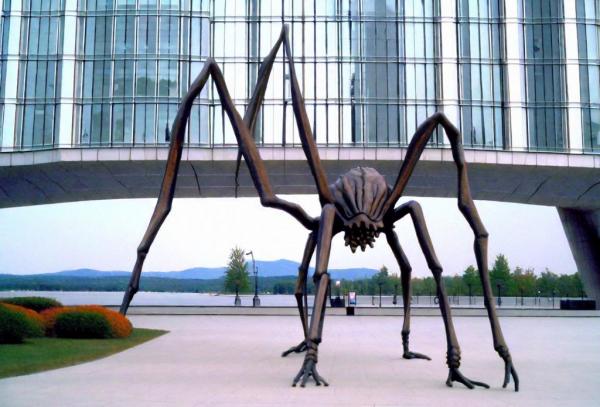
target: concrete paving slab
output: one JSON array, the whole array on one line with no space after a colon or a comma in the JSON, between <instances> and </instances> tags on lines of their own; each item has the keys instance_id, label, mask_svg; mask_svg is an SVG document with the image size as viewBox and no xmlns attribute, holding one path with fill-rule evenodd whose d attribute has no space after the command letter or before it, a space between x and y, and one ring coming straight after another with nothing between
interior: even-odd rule
<instances>
[{"instance_id":1,"label":"concrete paving slab","mask_svg":"<svg viewBox=\"0 0 600 407\"><path fill-rule=\"evenodd\" d=\"M446 388L445 343L443 324L439 317L413 317L411 340L412 350L428 354L433 361L401 359L401 318L381 316L330 316L326 318L323 343L320 348L319 371L330 383L330 387L291 388L291 380L302 364L302 355L280 358L280 352L299 341L301 332L297 318L290 316L132 316L135 326L168 329L170 333L148 343L104 359L72 367L31 375L0 380L0 406L18 406L335 406L598 406L600 382L600 318L502 318L501 323L521 379L521 392L501 388L504 365L493 350L488 320L480 317L457 317L455 324L463 354L461 371L468 377L489 383L493 388L469 390L460 385Z\"/></svg>"}]
</instances>

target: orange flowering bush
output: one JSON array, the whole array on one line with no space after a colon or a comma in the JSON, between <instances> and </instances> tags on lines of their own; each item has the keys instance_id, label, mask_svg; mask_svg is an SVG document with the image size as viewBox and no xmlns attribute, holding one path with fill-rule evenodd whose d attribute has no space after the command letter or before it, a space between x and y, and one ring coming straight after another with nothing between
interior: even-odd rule
<instances>
[{"instance_id":1,"label":"orange flowering bush","mask_svg":"<svg viewBox=\"0 0 600 407\"><path fill-rule=\"evenodd\" d=\"M44 332L44 327L40 317L36 312L22 307L9 304L0 303L0 343L21 343L25 337L36 337L43 336Z\"/></svg>"},{"instance_id":2,"label":"orange flowering bush","mask_svg":"<svg viewBox=\"0 0 600 407\"><path fill-rule=\"evenodd\" d=\"M56 300L52 298L40 297L14 297L10 298L3 298L1 302L10 304L17 305L39 312L49 308L62 306L62 304Z\"/></svg>"},{"instance_id":3,"label":"orange flowering bush","mask_svg":"<svg viewBox=\"0 0 600 407\"><path fill-rule=\"evenodd\" d=\"M48 335L53 335L57 317L61 314L70 311L87 312L100 314L105 318L109 325L111 330L111 337L118 338L124 338L129 336L132 331L132 326L129 320L118 312L109 309L98 305L83 305L81 306L72 306L51 308L44 311L41 314L44 320L46 331Z\"/></svg>"},{"instance_id":4,"label":"orange flowering bush","mask_svg":"<svg viewBox=\"0 0 600 407\"><path fill-rule=\"evenodd\" d=\"M26 317L33 321L36 325L41 328L45 327L44 320L41 315L37 312L28 308L22 306L6 303L2 303L3 306L9 309L26 315Z\"/></svg>"}]
</instances>

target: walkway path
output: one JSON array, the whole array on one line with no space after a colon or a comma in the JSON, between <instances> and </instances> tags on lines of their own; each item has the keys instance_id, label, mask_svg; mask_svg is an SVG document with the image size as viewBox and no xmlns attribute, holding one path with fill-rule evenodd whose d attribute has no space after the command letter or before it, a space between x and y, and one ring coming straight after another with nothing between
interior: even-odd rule
<instances>
[{"instance_id":1,"label":"walkway path","mask_svg":"<svg viewBox=\"0 0 600 407\"><path fill-rule=\"evenodd\" d=\"M436 317L414 317L411 343L413 350L431 355L432 361L401 359L400 317L361 317L329 316L326 320L318 371L330 382L330 387L291 388L290 383L303 361L299 354L281 359L279 352L300 340L299 320L290 316L132 316L135 326L168 329L170 333L143 345L98 361L38 374L0 380L0 405L5 406L221 406L319 406L323 405L350 406L376 405L395 406L582 406L597 405L600 385L600 318L502 318L501 322L521 379L520 393L501 388L503 365L493 350L488 321L483 317L455 317L456 329L463 352L462 372L473 379L488 382L493 388L469 390L459 385L446 388L445 343L442 321Z\"/></svg>"}]
</instances>

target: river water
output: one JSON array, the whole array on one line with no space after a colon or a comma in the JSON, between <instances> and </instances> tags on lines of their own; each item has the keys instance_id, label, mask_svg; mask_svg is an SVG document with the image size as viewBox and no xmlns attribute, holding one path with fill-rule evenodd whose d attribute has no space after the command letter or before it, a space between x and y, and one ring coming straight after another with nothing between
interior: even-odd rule
<instances>
[{"instance_id":1,"label":"river water","mask_svg":"<svg viewBox=\"0 0 600 407\"><path fill-rule=\"evenodd\" d=\"M234 306L234 295L199 293L142 292L137 293L132 302L131 306ZM0 298L23 296L38 296L54 298L65 305L73 305L94 304L112 306L117 306L121 304L124 292L50 291L0 291ZM517 307L534 308L559 308L560 298L537 298L503 297L501 302L503 307L513 308ZM296 301L294 295L280 295L264 294L259 296L262 306L287 307L296 307ZM468 307L483 308L483 301L481 297L453 296L449 298L452 307ZM414 296L412 302L412 307L437 307L437 301L435 297L425 296ZM361 296L357 296L357 307L379 307L379 296ZM401 295L397 297L397 305L393 305L393 296L382 296L381 305L385 307L400 307L402 303ZM252 306L253 295L241 295L242 306ZM311 305L314 299L309 295L308 301Z\"/></svg>"}]
</instances>

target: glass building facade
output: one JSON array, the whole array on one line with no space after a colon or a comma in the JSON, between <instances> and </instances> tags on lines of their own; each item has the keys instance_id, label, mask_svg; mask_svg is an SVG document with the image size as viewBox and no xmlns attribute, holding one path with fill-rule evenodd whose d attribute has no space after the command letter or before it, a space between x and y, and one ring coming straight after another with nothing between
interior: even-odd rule
<instances>
[{"instance_id":1,"label":"glass building facade","mask_svg":"<svg viewBox=\"0 0 600 407\"><path fill-rule=\"evenodd\" d=\"M278 37L282 24L288 24L297 74L317 143L330 146L406 146L419 123L436 111L445 111L461 130L466 148L541 151L600 152L600 0L207 0L3 0L0 22L0 152L56 148L77 148L166 145L179 101L209 56L214 58L221 68L237 108L243 112L252 93L260 63ZM299 145L292 109L287 68L280 50L254 135L261 145ZM192 108L187 141L190 146L215 147L236 144L232 129L221 108L216 90L210 81ZM441 130L433 136L430 146L448 146ZM516 123L511 110L522 109L523 123ZM577 66L578 79L573 79L567 65ZM576 35L569 37L569 24L576 26ZM507 42L507 35L519 41Z\"/></svg>"},{"instance_id":2,"label":"glass building facade","mask_svg":"<svg viewBox=\"0 0 600 407\"><path fill-rule=\"evenodd\" d=\"M502 0L458 0L458 31L459 53L460 107L461 127L464 145L478 147L502 148L504 144L505 131L504 118L504 72L503 68L504 50L502 19Z\"/></svg>"},{"instance_id":3,"label":"glass building facade","mask_svg":"<svg viewBox=\"0 0 600 407\"><path fill-rule=\"evenodd\" d=\"M586 151L600 150L600 23L600 1L588 0L577 0L577 10L578 55L580 60L580 90L582 106L582 127L584 139L583 144Z\"/></svg>"},{"instance_id":4,"label":"glass building facade","mask_svg":"<svg viewBox=\"0 0 600 407\"><path fill-rule=\"evenodd\" d=\"M563 24L564 16L563 6L560 1L530 0L523 0L523 25L525 44L526 94L526 102L529 146L543 150L563 150L567 144L566 137L567 133L566 110L565 44Z\"/></svg>"}]
</instances>

